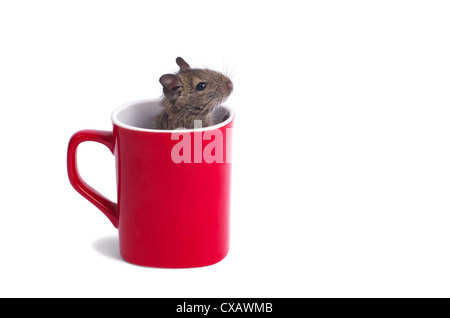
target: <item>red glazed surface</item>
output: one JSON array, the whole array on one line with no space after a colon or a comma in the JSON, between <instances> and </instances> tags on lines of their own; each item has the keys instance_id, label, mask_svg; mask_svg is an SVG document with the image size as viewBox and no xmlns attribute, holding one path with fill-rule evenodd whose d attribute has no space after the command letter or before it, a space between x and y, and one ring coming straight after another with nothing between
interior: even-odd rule
<instances>
[{"instance_id":1,"label":"red glazed surface","mask_svg":"<svg viewBox=\"0 0 450 318\"><path fill-rule=\"evenodd\" d=\"M231 165L225 158L230 158L231 140L231 129L235 115L232 112L228 120L218 125L198 130L176 131L177 135L190 135L191 145L191 163L175 163L171 158L172 149L181 139L171 137L173 131L158 131L131 127L123 124L113 115L113 132L86 130L75 133L69 142L68 155L68 176L74 188L103 212L118 229L120 252L124 260L133 264L156 267L181 268L211 265L223 259L229 250L229 229ZM82 180L77 170L76 153L77 146L84 141L96 141L104 144L113 152L116 160L118 199L117 204L112 202L93 189ZM194 142L203 139L206 130L208 134L223 135L223 163L206 163L203 157L202 163L195 163L194 150ZM211 141L206 138L201 143L202 152Z\"/></svg>"}]
</instances>

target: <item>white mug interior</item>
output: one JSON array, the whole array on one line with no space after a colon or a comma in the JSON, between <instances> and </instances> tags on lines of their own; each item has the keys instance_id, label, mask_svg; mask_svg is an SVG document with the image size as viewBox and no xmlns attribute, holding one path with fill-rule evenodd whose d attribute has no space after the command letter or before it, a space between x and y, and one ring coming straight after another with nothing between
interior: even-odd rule
<instances>
[{"instance_id":1,"label":"white mug interior","mask_svg":"<svg viewBox=\"0 0 450 318\"><path fill-rule=\"evenodd\" d=\"M141 131L164 132L172 132L176 130L161 130L155 129L153 122L153 118L162 110L161 99L149 99L147 100L143 100L130 102L121 106L114 111L111 118L113 123L118 126L128 129ZM192 129L187 129L182 131L199 130L209 130L218 128L226 125L234 118L234 111L226 105L220 105L214 109L213 114L214 126Z\"/></svg>"}]
</instances>

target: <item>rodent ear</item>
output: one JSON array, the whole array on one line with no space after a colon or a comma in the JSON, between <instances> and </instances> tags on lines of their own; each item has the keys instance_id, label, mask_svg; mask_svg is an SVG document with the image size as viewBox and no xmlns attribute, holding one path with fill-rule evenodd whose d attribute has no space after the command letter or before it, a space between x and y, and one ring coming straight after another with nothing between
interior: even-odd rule
<instances>
[{"instance_id":1,"label":"rodent ear","mask_svg":"<svg viewBox=\"0 0 450 318\"><path fill-rule=\"evenodd\" d=\"M180 71L184 71L190 69L190 65L184 61L181 57L177 57L176 62L179 67L180 65Z\"/></svg>"},{"instance_id":2,"label":"rodent ear","mask_svg":"<svg viewBox=\"0 0 450 318\"><path fill-rule=\"evenodd\" d=\"M166 75L161 76L159 80L163 87L163 91L165 96L169 99L174 99L178 97L177 88L182 87L182 83L180 79L177 75L171 74L164 74Z\"/></svg>"}]
</instances>

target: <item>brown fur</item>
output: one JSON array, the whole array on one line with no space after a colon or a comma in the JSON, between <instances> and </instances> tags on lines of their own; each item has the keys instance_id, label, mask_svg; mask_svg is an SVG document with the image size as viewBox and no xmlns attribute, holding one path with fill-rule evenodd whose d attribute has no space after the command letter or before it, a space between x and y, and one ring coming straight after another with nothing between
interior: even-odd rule
<instances>
[{"instance_id":1,"label":"brown fur","mask_svg":"<svg viewBox=\"0 0 450 318\"><path fill-rule=\"evenodd\" d=\"M190 129L194 128L194 120L201 120L202 127L210 126L214 124L212 118L212 112L214 108L224 102L230 95L233 89L232 83L230 79L221 73L207 69L192 69L182 58L178 57L176 61L180 68L179 72L175 74L166 74L160 77L160 82L163 86L164 96L162 102L163 110L154 119L156 129L172 130L181 128ZM203 90L196 89L197 85L202 82L206 83L206 88Z\"/></svg>"}]
</instances>

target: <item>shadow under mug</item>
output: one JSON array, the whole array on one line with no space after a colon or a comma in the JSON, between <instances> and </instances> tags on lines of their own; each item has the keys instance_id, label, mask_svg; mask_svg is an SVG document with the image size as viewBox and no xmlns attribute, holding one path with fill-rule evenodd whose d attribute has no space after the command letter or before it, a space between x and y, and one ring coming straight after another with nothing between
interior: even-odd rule
<instances>
[{"instance_id":1,"label":"shadow under mug","mask_svg":"<svg viewBox=\"0 0 450 318\"><path fill-rule=\"evenodd\" d=\"M231 149L232 128L234 119L234 111L223 104L214 113L216 124L209 127L184 130L160 130L152 129L151 120L160 110L160 100L155 99L127 103L112 113L113 131L84 130L76 132L71 138L68 147L67 164L69 180L75 189L104 213L118 230L120 254L125 261L138 265L169 268L184 268L205 266L219 262L227 255L229 248L230 213ZM86 141L95 141L107 146L116 157L117 203L111 201L87 184L80 176L77 166L76 154L78 145Z\"/></svg>"}]
</instances>

